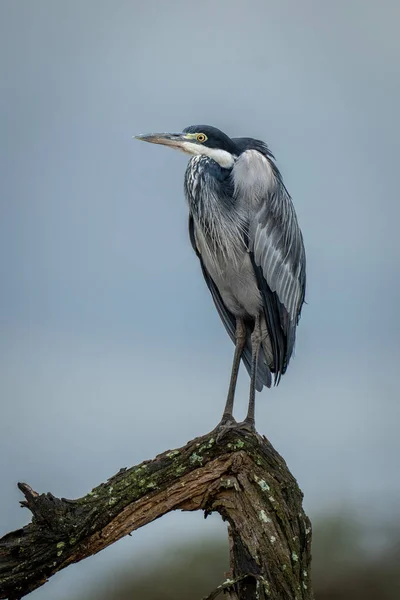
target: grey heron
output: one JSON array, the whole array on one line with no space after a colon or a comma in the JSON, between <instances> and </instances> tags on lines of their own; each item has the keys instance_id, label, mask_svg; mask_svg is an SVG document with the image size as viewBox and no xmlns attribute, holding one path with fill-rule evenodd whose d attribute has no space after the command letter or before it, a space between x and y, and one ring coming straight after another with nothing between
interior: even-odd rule
<instances>
[{"instance_id":1,"label":"grey heron","mask_svg":"<svg viewBox=\"0 0 400 600\"><path fill-rule=\"evenodd\" d=\"M271 152L265 142L250 138L231 138L217 128L204 125L189 126L180 133L160 133L135 136L139 140L171 147L191 155L185 174L184 188L189 210L189 235L194 250L200 262L202 272L220 317L235 347L230 383L225 407L220 425L226 427L238 425L233 416L234 396L241 358L250 376L250 390L247 417L241 425L253 431L255 422L255 391L279 383L281 376L285 373L294 349L296 330L305 296L306 272L306 260L303 239L293 204Z\"/></svg>"}]
</instances>

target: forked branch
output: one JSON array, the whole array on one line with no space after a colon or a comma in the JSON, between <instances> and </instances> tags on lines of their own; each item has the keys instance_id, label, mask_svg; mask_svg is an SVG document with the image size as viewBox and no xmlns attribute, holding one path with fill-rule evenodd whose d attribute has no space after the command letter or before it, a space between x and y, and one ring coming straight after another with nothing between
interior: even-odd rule
<instances>
[{"instance_id":1,"label":"forked branch","mask_svg":"<svg viewBox=\"0 0 400 600\"><path fill-rule=\"evenodd\" d=\"M216 598L219 593L226 592L232 600L312 600L313 596L310 582L311 540L311 525L302 508L302 493L282 458L265 438L238 430L230 430L217 442L213 433L191 441L184 447L164 453L129 469L122 469L105 483L101 484L84 497L76 500L59 499L50 494L38 494L25 484L18 484L26 499L20 503L33 513L32 523L0 539L0 599L17 600L45 583L54 573L99 551L126 535L172 510L203 510L206 515L216 510L227 521L230 542L231 574L208 598Z\"/></svg>"}]
</instances>

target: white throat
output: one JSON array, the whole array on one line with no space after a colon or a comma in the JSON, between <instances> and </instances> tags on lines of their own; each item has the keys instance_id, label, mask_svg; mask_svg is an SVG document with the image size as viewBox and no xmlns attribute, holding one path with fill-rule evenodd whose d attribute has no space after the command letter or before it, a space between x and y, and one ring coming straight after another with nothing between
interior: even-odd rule
<instances>
[{"instance_id":1,"label":"white throat","mask_svg":"<svg viewBox=\"0 0 400 600\"><path fill-rule=\"evenodd\" d=\"M224 150L211 148L194 143L190 142L184 142L182 145L182 150L187 153L194 155L203 155L207 156L217 162L221 167L226 168L232 168L235 161L235 156L228 152Z\"/></svg>"}]
</instances>

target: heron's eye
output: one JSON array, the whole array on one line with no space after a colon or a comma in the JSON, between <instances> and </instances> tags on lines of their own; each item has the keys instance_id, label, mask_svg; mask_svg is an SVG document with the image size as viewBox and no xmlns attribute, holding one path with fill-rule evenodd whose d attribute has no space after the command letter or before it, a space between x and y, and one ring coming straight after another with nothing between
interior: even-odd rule
<instances>
[{"instance_id":1,"label":"heron's eye","mask_svg":"<svg viewBox=\"0 0 400 600\"><path fill-rule=\"evenodd\" d=\"M207 136L203 133L198 133L196 136L197 141L201 143L205 142L207 140Z\"/></svg>"}]
</instances>

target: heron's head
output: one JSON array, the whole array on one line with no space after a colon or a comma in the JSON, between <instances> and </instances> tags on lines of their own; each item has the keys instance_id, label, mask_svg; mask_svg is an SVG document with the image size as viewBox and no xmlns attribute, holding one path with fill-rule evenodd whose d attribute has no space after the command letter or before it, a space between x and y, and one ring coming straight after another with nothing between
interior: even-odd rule
<instances>
[{"instance_id":1,"label":"heron's head","mask_svg":"<svg viewBox=\"0 0 400 600\"><path fill-rule=\"evenodd\" d=\"M211 158L225 168L232 168L238 152L234 141L221 131L215 127L204 125L198 125L185 128L182 133L158 133L134 136L134 138L151 143L165 145L191 155L205 155Z\"/></svg>"}]
</instances>

